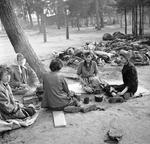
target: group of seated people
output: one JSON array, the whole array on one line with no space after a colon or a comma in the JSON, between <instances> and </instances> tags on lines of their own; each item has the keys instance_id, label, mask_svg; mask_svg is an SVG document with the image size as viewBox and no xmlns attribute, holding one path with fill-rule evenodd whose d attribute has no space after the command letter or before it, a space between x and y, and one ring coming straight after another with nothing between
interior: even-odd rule
<instances>
[{"instance_id":1,"label":"group of seated people","mask_svg":"<svg viewBox=\"0 0 150 144\"><path fill-rule=\"evenodd\" d=\"M32 94L33 90L37 90L40 85L39 79L33 69L28 65L24 56L20 52L17 55L17 64L9 67L2 65L0 67L0 118L4 119L4 120L8 119L12 119L16 118L21 119L34 115L36 111L34 105L25 106L19 102L15 100L14 95L21 95ZM120 55L123 65L122 73L123 83L122 85L110 85L104 82L99 78L97 65L92 59L92 53L88 52L84 53L84 61L80 63L77 70L77 74L81 83L83 89L88 93L99 93L104 90L108 95L111 95L110 98L118 98L127 99L133 96L137 90L138 84L137 72L135 66L129 61L130 57L126 51L120 51ZM68 85L64 77L60 71L63 66L62 60L58 59L53 59L51 62L49 67L50 71L43 74L43 80L42 88L44 93L42 99L41 108L48 108L54 110L63 110L67 107L71 106L81 109L81 104L73 92L70 92Z\"/></svg>"},{"instance_id":2,"label":"group of seated people","mask_svg":"<svg viewBox=\"0 0 150 144\"><path fill-rule=\"evenodd\" d=\"M9 119L13 119L17 118L19 119L23 119L30 116L34 115L36 111L34 105L31 104L27 106L25 106L19 102L14 98L14 94L18 94L25 95L33 88L31 87L37 87L39 83L38 79L35 73L31 67L26 64L26 60L23 55L19 53L18 55L17 53L17 65L13 65L9 67L8 67L5 65L1 65L0 68L0 118L5 120ZM32 86L28 81L28 80L32 81ZM17 91L18 89L18 93Z\"/></svg>"}]
</instances>

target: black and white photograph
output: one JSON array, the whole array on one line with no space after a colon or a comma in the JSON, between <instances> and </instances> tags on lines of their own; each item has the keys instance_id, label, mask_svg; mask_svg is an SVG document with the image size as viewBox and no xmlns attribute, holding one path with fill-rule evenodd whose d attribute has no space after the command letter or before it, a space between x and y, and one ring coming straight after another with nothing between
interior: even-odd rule
<instances>
[{"instance_id":1,"label":"black and white photograph","mask_svg":"<svg viewBox=\"0 0 150 144\"><path fill-rule=\"evenodd\" d=\"M150 0L0 0L0 144L150 144Z\"/></svg>"}]
</instances>

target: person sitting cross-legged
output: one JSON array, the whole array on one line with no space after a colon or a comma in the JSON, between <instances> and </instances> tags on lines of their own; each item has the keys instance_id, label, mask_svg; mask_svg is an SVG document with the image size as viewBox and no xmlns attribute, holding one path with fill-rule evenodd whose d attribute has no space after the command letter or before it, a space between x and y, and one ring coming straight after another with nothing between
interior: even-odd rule
<instances>
[{"instance_id":1,"label":"person sitting cross-legged","mask_svg":"<svg viewBox=\"0 0 150 144\"><path fill-rule=\"evenodd\" d=\"M22 104L16 101L14 97L10 85L9 87L9 83L11 76L11 70L7 66L1 65L0 66L0 113L1 117L3 120L12 119L23 119L27 117L32 116L36 113L34 105L25 106Z\"/></svg>"},{"instance_id":2,"label":"person sitting cross-legged","mask_svg":"<svg viewBox=\"0 0 150 144\"><path fill-rule=\"evenodd\" d=\"M123 65L122 72L123 84L121 85L110 85L112 86L110 87L115 89L112 91L116 91L114 93L114 97L112 98L110 98L109 102L113 102L117 101L119 97L123 99L124 100L126 100L133 96L136 92L138 87L138 77L136 68L132 62L130 62L130 56L128 52L124 50L121 50L120 53L121 60ZM116 92L116 96L115 94Z\"/></svg>"},{"instance_id":3,"label":"person sitting cross-legged","mask_svg":"<svg viewBox=\"0 0 150 144\"><path fill-rule=\"evenodd\" d=\"M82 61L79 65L77 70L77 74L79 77L79 79L81 83L83 89L88 93L101 93L102 91L102 85L105 84L98 76L98 70L96 62L92 60L93 54L91 52L88 52L84 53L84 61Z\"/></svg>"},{"instance_id":4,"label":"person sitting cross-legged","mask_svg":"<svg viewBox=\"0 0 150 144\"><path fill-rule=\"evenodd\" d=\"M32 68L30 67L28 63L26 63L26 60L24 56L22 55L24 54L18 53L17 56L17 65L12 65L11 67L12 71L11 82L10 80L10 85L13 91L13 94L22 95L31 94L35 92L38 86L39 88L40 84L40 83L38 78L36 74Z\"/></svg>"}]
</instances>

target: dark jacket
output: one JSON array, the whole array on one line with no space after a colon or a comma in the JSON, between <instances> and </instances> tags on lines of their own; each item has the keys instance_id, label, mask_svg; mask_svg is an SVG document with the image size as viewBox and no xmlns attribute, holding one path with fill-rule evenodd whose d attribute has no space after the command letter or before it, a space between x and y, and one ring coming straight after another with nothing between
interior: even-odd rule
<instances>
[{"instance_id":1,"label":"dark jacket","mask_svg":"<svg viewBox=\"0 0 150 144\"><path fill-rule=\"evenodd\" d=\"M44 108L57 108L66 106L70 101L69 96L68 98L69 91L68 86L63 76L58 72L48 72L43 75L43 82L44 96L42 101L42 105L40 105Z\"/></svg>"},{"instance_id":2,"label":"dark jacket","mask_svg":"<svg viewBox=\"0 0 150 144\"><path fill-rule=\"evenodd\" d=\"M130 92L134 94L137 90L138 86L138 80L137 71L133 63L129 62L127 64L123 66L122 73L123 81L125 86L128 86L128 92Z\"/></svg>"}]
</instances>

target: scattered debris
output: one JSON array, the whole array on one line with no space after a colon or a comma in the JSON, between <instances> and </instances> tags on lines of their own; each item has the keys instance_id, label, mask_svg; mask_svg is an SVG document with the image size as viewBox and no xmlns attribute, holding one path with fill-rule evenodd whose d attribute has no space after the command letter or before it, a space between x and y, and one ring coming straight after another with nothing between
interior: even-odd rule
<instances>
[{"instance_id":1,"label":"scattered debris","mask_svg":"<svg viewBox=\"0 0 150 144\"><path fill-rule=\"evenodd\" d=\"M103 96L101 95L95 95L95 101L98 102L102 102L103 100Z\"/></svg>"},{"instance_id":2,"label":"scattered debris","mask_svg":"<svg viewBox=\"0 0 150 144\"><path fill-rule=\"evenodd\" d=\"M150 63L150 46L149 48L150 43L150 39L146 38L140 39L134 37L133 35L129 34L126 35L120 32L116 32L112 35L108 33L105 33L102 39L106 41L94 42L87 42L82 46L79 48L70 47L65 50L66 51L62 51L59 53L53 53L53 56L56 58L60 58L66 65L74 67L78 66L79 62L81 62L84 58L84 53L88 51L90 51L93 55L93 60L99 65L97 66L102 66L106 64L104 63L110 63L113 65L120 65L120 60L118 55L119 51L123 49L129 52L130 53L130 57L132 61L135 65L149 65Z\"/></svg>"},{"instance_id":3,"label":"scattered debris","mask_svg":"<svg viewBox=\"0 0 150 144\"><path fill-rule=\"evenodd\" d=\"M114 39L112 35L108 33L106 33L104 34L102 39L105 41L109 40L113 40Z\"/></svg>"},{"instance_id":4,"label":"scattered debris","mask_svg":"<svg viewBox=\"0 0 150 144\"><path fill-rule=\"evenodd\" d=\"M104 140L104 142L108 143L109 144L118 144L122 138L123 134L121 133L123 132L115 129L112 129L108 131Z\"/></svg>"}]
</instances>

